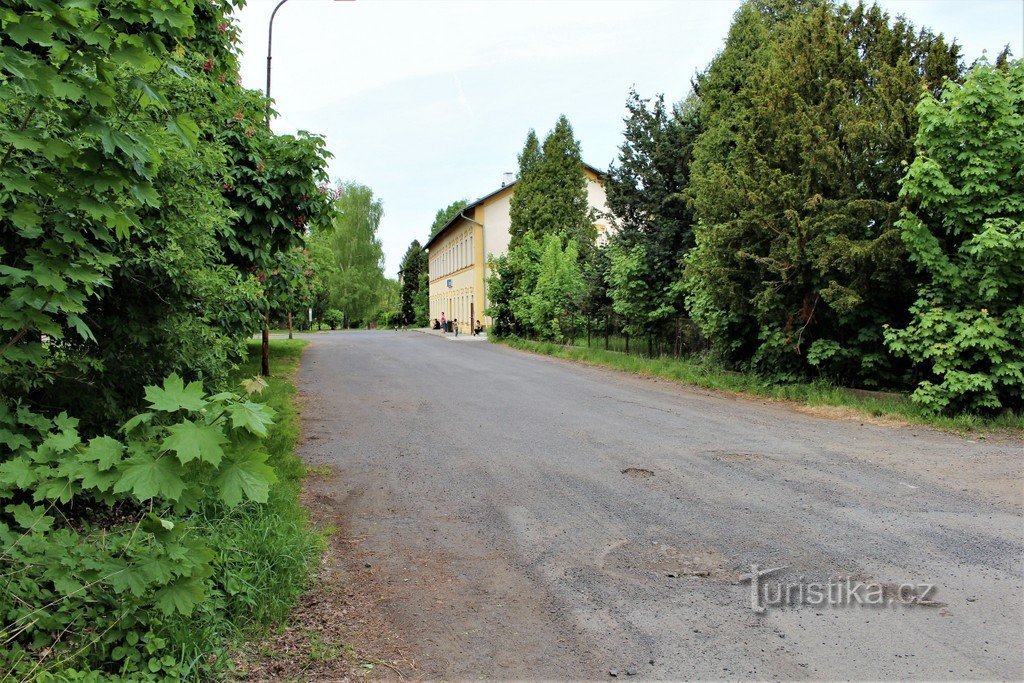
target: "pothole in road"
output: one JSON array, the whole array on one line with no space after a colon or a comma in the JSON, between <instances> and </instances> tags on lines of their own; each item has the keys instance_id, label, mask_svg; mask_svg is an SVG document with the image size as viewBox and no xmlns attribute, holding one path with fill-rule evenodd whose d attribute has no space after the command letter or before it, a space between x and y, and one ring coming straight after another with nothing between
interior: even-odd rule
<instances>
[{"instance_id":1,"label":"pothole in road","mask_svg":"<svg viewBox=\"0 0 1024 683\"><path fill-rule=\"evenodd\" d=\"M621 473L629 477L636 478L649 478L654 476L654 471L645 468L629 467L622 470Z\"/></svg>"},{"instance_id":2,"label":"pothole in road","mask_svg":"<svg viewBox=\"0 0 1024 683\"><path fill-rule=\"evenodd\" d=\"M626 541L614 547L607 552L602 562L603 569L632 574L656 574L662 577L671 578L693 577L702 578L709 578L732 583L739 575L725 566L725 559L721 554L709 549L694 547L682 548L656 541Z\"/></svg>"}]
</instances>

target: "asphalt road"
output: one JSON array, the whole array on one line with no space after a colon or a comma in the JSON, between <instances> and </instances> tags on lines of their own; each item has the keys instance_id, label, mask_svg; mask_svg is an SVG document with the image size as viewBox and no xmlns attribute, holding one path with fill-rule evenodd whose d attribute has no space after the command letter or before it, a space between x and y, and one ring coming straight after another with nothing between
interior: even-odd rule
<instances>
[{"instance_id":1,"label":"asphalt road","mask_svg":"<svg viewBox=\"0 0 1024 683\"><path fill-rule=\"evenodd\" d=\"M455 341L421 333L373 331L314 335L298 375L304 402L302 457L313 465L333 465L339 475L321 495L337 508L342 528L359 546L357 570L372 573L382 608L428 678L607 679L614 668L620 678L789 679L1024 679L1024 445L1014 441L970 440L928 429L884 426L810 414L791 406L699 390L519 352L485 342ZM883 600L898 594L900 584L935 584L929 604L874 606L813 604L811 593L755 614L746 575L752 565L783 569L761 580L773 598L776 582L818 582L845 577L882 585ZM861 599L875 599L880 592L866 585Z\"/></svg>"}]
</instances>

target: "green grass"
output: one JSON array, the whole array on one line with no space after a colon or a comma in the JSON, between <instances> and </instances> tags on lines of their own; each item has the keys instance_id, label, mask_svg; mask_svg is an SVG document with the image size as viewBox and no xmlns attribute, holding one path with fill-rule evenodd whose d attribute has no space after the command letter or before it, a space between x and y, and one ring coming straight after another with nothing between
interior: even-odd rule
<instances>
[{"instance_id":1,"label":"green grass","mask_svg":"<svg viewBox=\"0 0 1024 683\"><path fill-rule=\"evenodd\" d=\"M308 585L309 570L324 548L322 537L310 529L306 512L299 502L301 482L307 471L294 453L299 434L292 377L307 341L272 339L271 344L271 371L267 387L256 400L269 404L276 412L275 423L264 443L279 480L271 489L267 504L246 503L233 509L212 505L191 521L215 554L218 587L195 615L167 624L168 638L178 644L178 660L188 679L205 680L224 675L230 649L286 619L292 606ZM249 341L249 357L233 375L237 382L260 373L260 341Z\"/></svg>"},{"instance_id":2,"label":"green grass","mask_svg":"<svg viewBox=\"0 0 1024 683\"><path fill-rule=\"evenodd\" d=\"M306 335L330 331L330 328L325 326L321 329L307 330L299 330L297 327L293 329L293 334L298 335ZM287 328L272 328L268 332L273 335L287 335L288 332ZM258 372L258 365L257 370Z\"/></svg>"},{"instance_id":3,"label":"green grass","mask_svg":"<svg viewBox=\"0 0 1024 683\"><path fill-rule=\"evenodd\" d=\"M896 419L908 423L932 426L961 433L978 431L1006 433L1016 437L1024 436L1024 416L1009 414L992 417L964 414L949 416L931 414L905 396L893 397L889 396L869 397L860 396L847 389L825 382L781 384L764 377L746 373L731 372L703 359L648 358L595 348L597 341L589 348L582 346L568 346L547 342L540 342L511 337L491 340L518 349L614 369L639 375L663 378L694 386L804 404L817 407L838 407L852 409L868 417Z\"/></svg>"}]
</instances>

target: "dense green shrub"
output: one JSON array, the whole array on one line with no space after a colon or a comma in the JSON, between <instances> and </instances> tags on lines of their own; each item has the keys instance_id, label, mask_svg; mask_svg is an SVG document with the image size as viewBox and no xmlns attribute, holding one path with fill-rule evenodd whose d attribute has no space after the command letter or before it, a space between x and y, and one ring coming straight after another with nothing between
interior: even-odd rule
<instances>
[{"instance_id":1,"label":"dense green shrub","mask_svg":"<svg viewBox=\"0 0 1024 683\"><path fill-rule=\"evenodd\" d=\"M947 83L940 96L928 95L918 105L920 127L916 142L919 153L902 181L903 194L911 203L898 223L912 261L926 277L911 311L913 318L905 328L886 331L888 347L924 366L928 373L913 395L914 400L934 410L961 409L989 411L1024 407L1024 61L1018 60L998 68L984 63L974 66L962 84Z\"/></svg>"},{"instance_id":2,"label":"dense green shrub","mask_svg":"<svg viewBox=\"0 0 1024 683\"><path fill-rule=\"evenodd\" d=\"M261 442L272 422L273 410L249 397L266 386L261 379L246 382L246 393L222 392L209 396L198 382L186 384L174 374L160 386L146 387L147 410L123 424L117 437L105 436L83 439L77 420L63 413L50 420L20 406L14 410L0 407L0 431L10 452L0 467L0 501L5 516L0 520L0 538L4 552L0 564L8 580L0 600L6 654L2 662L17 671L31 670L48 655L51 662L86 660L112 671L148 670L174 676L178 660L164 661L167 651L148 652L138 644L156 637L169 616L188 615L205 599L213 572L213 553L191 529L190 516L212 502L233 508L244 500L266 503L270 484L277 480Z\"/></svg>"},{"instance_id":3,"label":"dense green shrub","mask_svg":"<svg viewBox=\"0 0 1024 683\"><path fill-rule=\"evenodd\" d=\"M0 671L25 675L66 666L169 676L193 675L210 650L197 649L191 664L182 654L190 619L210 605L227 578L200 530L231 519L233 506L263 504L275 475L259 438L266 436L270 413L260 403L225 389L275 285L273 265L303 239L306 227L330 218L333 203L324 188L324 143L314 136L276 136L267 127L264 98L239 86L231 2L179 0L88 1L71 3L7 3L0 9L0 381L0 561L8 586L0 598Z\"/></svg>"},{"instance_id":4,"label":"dense green shrub","mask_svg":"<svg viewBox=\"0 0 1024 683\"><path fill-rule=\"evenodd\" d=\"M329 309L322 314L322 321L326 324L333 330L334 330L340 327L344 324L344 316L342 312L336 309Z\"/></svg>"}]
</instances>

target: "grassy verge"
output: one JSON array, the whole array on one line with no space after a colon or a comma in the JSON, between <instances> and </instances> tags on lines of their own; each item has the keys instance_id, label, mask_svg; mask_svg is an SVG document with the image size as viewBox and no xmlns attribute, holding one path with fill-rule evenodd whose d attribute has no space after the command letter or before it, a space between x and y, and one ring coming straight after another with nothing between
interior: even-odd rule
<instances>
[{"instance_id":1,"label":"grassy verge","mask_svg":"<svg viewBox=\"0 0 1024 683\"><path fill-rule=\"evenodd\" d=\"M299 330L297 327L293 329L293 334L300 335L306 335L329 331L331 329L325 326L321 329L305 330ZM287 335L288 332L287 328L272 328L269 332L273 335ZM257 371L259 369L257 365Z\"/></svg>"},{"instance_id":2,"label":"grassy verge","mask_svg":"<svg viewBox=\"0 0 1024 683\"><path fill-rule=\"evenodd\" d=\"M323 549L323 539L309 528L306 510L299 503L300 486L306 470L293 452L300 432L293 398L295 387L291 378L307 341L273 339L270 346L272 375L258 399L276 410L275 423L264 443L279 481L271 487L267 504L247 503L231 509L213 505L193 520L196 533L202 535L207 546L215 553L215 573L219 582L200 610L189 617L167 625L167 639L179 644L178 664L184 678L204 680L225 675L230 661L227 650L283 621L308 582L310 568ZM235 373L238 381L260 373L260 341L249 342L249 360Z\"/></svg>"},{"instance_id":3,"label":"grassy verge","mask_svg":"<svg viewBox=\"0 0 1024 683\"><path fill-rule=\"evenodd\" d=\"M514 348L614 369L639 375L664 378L695 386L805 404L816 407L835 407L853 410L868 417L893 419L913 424L927 425L958 432L987 431L1000 432L1019 437L1024 435L1024 416L1006 414L991 418L968 414L952 416L931 415L905 397L867 397L858 395L847 389L824 382L780 384L756 375L727 371L708 362L690 359L648 358L599 349L532 341L518 338L491 339Z\"/></svg>"}]
</instances>

